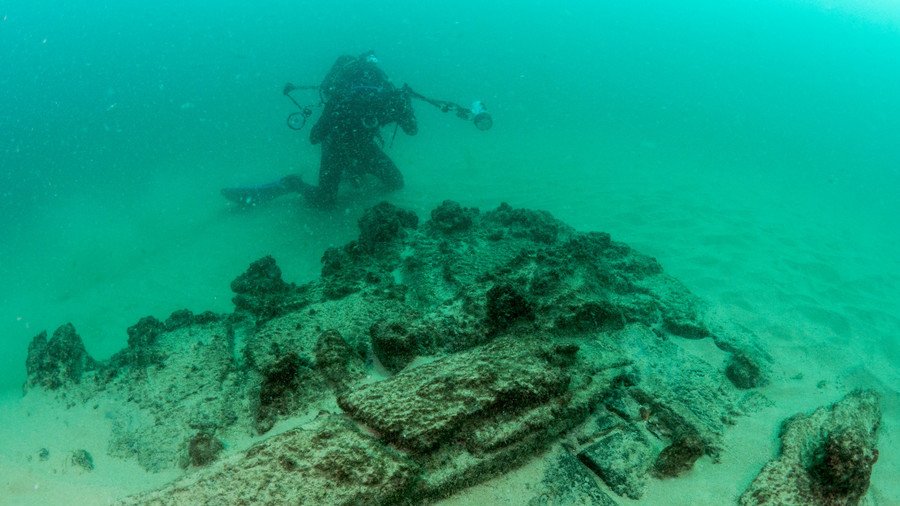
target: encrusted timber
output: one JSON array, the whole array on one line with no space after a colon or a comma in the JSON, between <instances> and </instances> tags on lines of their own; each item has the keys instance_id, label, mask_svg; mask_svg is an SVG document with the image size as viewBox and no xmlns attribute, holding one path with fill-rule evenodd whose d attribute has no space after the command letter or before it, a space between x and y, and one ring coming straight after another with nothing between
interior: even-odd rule
<instances>
[{"instance_id":1,"label":"encrusted timber","mask_svg":"<svg viewBox=\"0 0 900 506\"><path fill-rule=\"evenodd\" d=\"M422 479L418 484L420 494L430 500L440 499L473 485L503 474L524 464L531 458L548 449L569 431L582 424L599 403L613 380L621 371L617 369L602 370L594 379L593 384L576 393L565 396L554 406L539 406L520 416L520 420L532 418L535 424L530 431L514 442L491 449L480 449L472 448L462 453L455 447L443 447L428 456L412 456L412 460L421 466L424 471ZM551 412L554 421L546 425L540 423L545 415L542 410ZM477 462L471 464L473 457Z\"/></svg>"}]
</instances>

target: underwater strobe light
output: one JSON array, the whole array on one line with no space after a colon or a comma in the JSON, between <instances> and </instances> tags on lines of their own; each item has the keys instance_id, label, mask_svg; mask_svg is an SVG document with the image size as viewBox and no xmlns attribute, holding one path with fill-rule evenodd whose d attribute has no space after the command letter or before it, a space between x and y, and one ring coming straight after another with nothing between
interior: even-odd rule
<instances>
[{"instance_id":1,"label":"underwater strobe light","mask_svg":"<svg viewBox=\"0 0 900 506\"><path fill-rule=\"evenodd\" d=\"M476 100L472 105L470 109L472 117L472 121L479 130L484 131L488 130L492 127L493 123L492 117L486 110L485 106L480 100Z\"/></svg>"},{"instance_id":2,"label":"underwater strobe light","mask_svg":"<svg viewBox=\"0 0 900 506\"><path fill-rule=\"evenodd\" d=\"M287 117L287 125L293 130L298 130L302 129L305 125L308 119L312 114L312 110L309 106L305 106L299 111L295 112L291 114Z\"/></svg>"}]
</instances>

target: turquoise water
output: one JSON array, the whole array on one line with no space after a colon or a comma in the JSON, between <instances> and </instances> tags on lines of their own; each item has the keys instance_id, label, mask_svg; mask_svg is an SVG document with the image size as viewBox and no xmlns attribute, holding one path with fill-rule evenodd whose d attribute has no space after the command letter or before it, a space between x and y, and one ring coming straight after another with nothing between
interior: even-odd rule
<instances>
[{"instance_id":1,"label":"turquoise water","mask_svg":"<svg viewBox=\"0 0 900 506\"><path fill-rule=\"evenodd\" d=\"M415 138L399 134L388 152L406 176L407 188L388 198L423 215L445 198L485 208L506 200L515 206L542 208L582 230L603 230L658 258L667 270L713 304L740 311L772 348L813 361L849 386L873 386L895 397L900 373L900 240L900 8L868 2L763 1L749 2L455 2L449 7L417 2L154 2L144 5L116 2L10 0L0 6L0 94L0 343L0 389L16 393L23 383L26 348L32 335L71 320L95 357L105 358L126 344L125 328L147 313L162 317L177 309L230 311L229 281L264 253L275 255L289 280L302 281L317 276L322 249L351 239L367 196L333 213L317 213L288 197L251 212L234 212L217 193L224 186L268 181L294 171L314 180L319 151L283 123L293 107L281 94L283 83L318 84L337 55L375 49L388 76L426 94L463 103L483 99L494 116L494 128L486 133L420 102L415 105L421 131Z\"/></svg>"}]
</instances>

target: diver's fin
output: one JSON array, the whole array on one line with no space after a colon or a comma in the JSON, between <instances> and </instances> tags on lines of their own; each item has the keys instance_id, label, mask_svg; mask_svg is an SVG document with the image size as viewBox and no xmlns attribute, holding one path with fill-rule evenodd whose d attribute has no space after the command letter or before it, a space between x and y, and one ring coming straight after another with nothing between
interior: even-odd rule
<instances>
[{"instance_id":1,"label":"diver's fin","mask_svg":"<svg viewBox=\"0 0 900 506\"><path fill-rule=\"evenodd\" d=\"M225 188L221 190L221 194L228 200L241 206L252 207L265 203L283 195L290 193L301 192L302 181L298 175L289 175L275 182L255 186L243 187Z\"/></svg>"}]
</instances>

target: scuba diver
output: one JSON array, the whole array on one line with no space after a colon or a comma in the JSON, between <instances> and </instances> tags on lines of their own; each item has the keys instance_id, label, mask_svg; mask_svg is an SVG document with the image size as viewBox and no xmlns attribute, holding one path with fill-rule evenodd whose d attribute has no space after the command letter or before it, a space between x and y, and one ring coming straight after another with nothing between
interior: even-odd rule
<instances>
[{"instance_id":1,"label":"scuba diver","mask_svg":"<svg viewBox=\"0 0 900 506\"><path fill-rule=\"evenodd\" d=\"M290 83L285 85L283 92L300 110L288 116L288 126L295 130L301 130L312 113L312 106L302 106L291 94L297 90L318 90L323 111L309 133L312 145L322 144L318 186L304 182L299 175L289 175L275 182L254 186L222 189L222 194L228 199L242 206L255 206L285 194L300 193L314 207L329 208L334 206L340 182L345 176L358 183L365 174L374 175L386 191L400 190L404 185L403 176L395 164L383 151L384 140L381 134L381 128L392 123L403 130L407 135L416 135L418 128L411 100L413 98L425 101L445 111L455 111L459 117L474 120L477 127L482 130L489 129L493 122L479 101L470 108L464 108L451 102L430 99L415 92L407 84L400 88L395 87L377 65L378 61L373 52L369 51L357 57L344 55L337 59L321 84L317 86L296 86Z\"/></svg>"}]
</instances>

